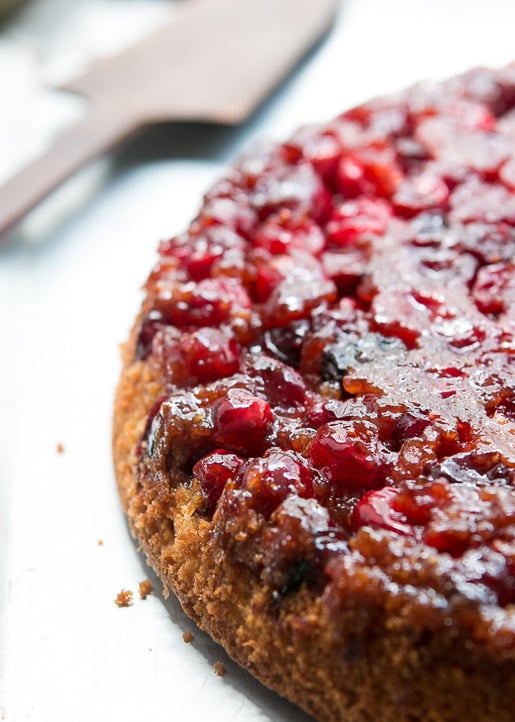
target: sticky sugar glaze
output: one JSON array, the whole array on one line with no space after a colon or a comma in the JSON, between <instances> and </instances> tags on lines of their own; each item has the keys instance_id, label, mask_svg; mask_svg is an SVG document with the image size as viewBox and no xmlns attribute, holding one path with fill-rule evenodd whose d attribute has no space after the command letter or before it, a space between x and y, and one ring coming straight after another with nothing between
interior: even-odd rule
<instances>
[{"instance_id":1,"label":"sticky sugar glaze","mask_svg":"<svg viewBox=\"0 0 515 722\"><path fill-rule=\"evenodd\" d=\"M186 232L160 244L158 262L147 282L136 358L159 365L169 391L153 405L139 452L140 469L192 488L197 514L212 521L212 533L232 556L259 577L273 607L305 586L319 594L329 614L335 614L352 599L363 605L370 598L402 614L412 626L428 629L452 625L477 639L491 637L503 655L515 649L515 343L515 69L513 65L498 71L479 69L445 83L419 85L402 94L373 101L345 113L324 127L304 127L287 143L267 147L246 158L206 194L202 208Z\"/></svg>"}]
</instances>

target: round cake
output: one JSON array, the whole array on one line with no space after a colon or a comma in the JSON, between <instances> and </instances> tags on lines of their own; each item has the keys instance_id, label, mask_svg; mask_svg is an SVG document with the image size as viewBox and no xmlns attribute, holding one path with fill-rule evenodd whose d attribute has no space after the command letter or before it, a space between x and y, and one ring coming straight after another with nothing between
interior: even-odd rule
<instances>
[{"instance_id":1,"label":"round cake","mask_svg":"<svg viewBox=\"0 0 515 722\"><path fill-rule=\"evenodd\" d=\"M187 613L255 677L323 722L513 722L515 705L515 64L499 70L477 69L446 82L421 84L393 97L377 99L344 113L323 127L305 127L286 143L272 145L244 159L206 194L199 214L184 233L160 243L158 261L145 284L145 300L123 352L123 370L114 408L114 458L119 489L132 532L165 586L177 595Z\"/></svg>"}]
</instances>

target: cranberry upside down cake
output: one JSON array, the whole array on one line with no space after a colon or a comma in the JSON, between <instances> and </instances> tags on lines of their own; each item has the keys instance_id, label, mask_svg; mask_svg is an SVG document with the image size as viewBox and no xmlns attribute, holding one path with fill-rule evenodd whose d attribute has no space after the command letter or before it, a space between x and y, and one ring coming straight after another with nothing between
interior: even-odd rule
<instances>
[{"instance_id":1,"label":"cranberry upside down cake","mask_svg":"<svg viewBox=\"0 0 515 722\"><path fill-rule=\"evenodd\" d=\"M123 355L124 365L115 405L114 454L119 489L132 531L166 586L174 590L187 613L252 674L323 722L514 722L515 702L515 64L496 71L479 69L442 83L418 85L396 96L374 100L344 113L325 126L302 128L294 137L245 158L206 194L199 214L183 234L160 243L158 261L146 283L146 296Z\"/></svg>"}]
</instances>

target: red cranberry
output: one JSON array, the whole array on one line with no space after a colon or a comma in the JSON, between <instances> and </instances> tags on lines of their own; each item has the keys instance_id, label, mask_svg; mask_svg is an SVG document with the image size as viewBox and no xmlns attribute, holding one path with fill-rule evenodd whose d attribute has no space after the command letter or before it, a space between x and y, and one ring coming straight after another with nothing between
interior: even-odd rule
<instances>
[{"instance_id":1,"label":"red cranberry","mask_svg":"<svg viewBox=\"0 0 515 722\"><path fill-rule=\"evenodd\" d=\"M267 513L274 509L289 495L294 495L309 498L313 496L312 473L305 459L292 451L283 451L278 449L269 451L264 457L252 460L247 467L243 476L242 483L243 487L252 493L254 500L253 506Z\"/></svg>"},{"instance_id":2,"label":"red cranberry","mask_svg":"<svg viewBox=\"0 0 515 722\"><path fill-rule=\"evenodd\" d=\"M307 395L307 390L303 378L293 369L272 357L248 355L244 371L252 378L257 378L264 383L264 394L274 406L282 407L283 409L297 407L305 403Z\"/></svg>"},{"instance_id":3,"label":"red cranberry","mask_svg":"<svg viewBox=\"0 0 515 722\"><path fill-rule=\"evenodd\" d=\"M342 152L341 143L334 133L321 131L317 128L309 127L304 127L297 132L290 142L286 144L288 148L296 151L298 158L302 157L308 160L312 165L319 176L328 184L332 184L335 174L337 165Z\"/></svg>"},{"instance_id":4,"label":"red cranberry","mask_svg":"<svg viewBox=\"0 0 515 722\"><path fill-rule=\"evenodd\" d=\"M333 252L329 251L322 254L321 260L324 271L327 277L334 282L338 290L339 295L343 296L347 296L355 293L357 287L368 270L368 263L370 255L368 245L361 247L350 246L345 248L341 248Z\"/></svg>"},{"instance_id":5,"label":"red cranberry","mask_svg":"<svg viewBox=\"0 0 515 722\"><path fill-rule=\"evenodd\" d=\"M261 260L257 267L254 289L254 294L258 302L264 302L268 300L273 292L280 284L283 279L288 279L288 283L307 282L314 284L319 280L324 280L324 275L320 262L310 254L297 250L292 250L291 254L283 254L270 257L268 262Z\"/></svg>"},{"instance_id":6,"label":"red cranberry","mask_svg":"<svg viewBox=\"0 0 515 722\"><path fill-rule=\"evenodd\" d=\"M220 449L209 454L198 461L193 468L193 476L198 480L204 501L203 513L211 516L227 482L231 479L235 480L245 461L233 453Z\"/></svg>"},{"instance_id":7,"label":"red cranberry","mask_svg":"<svg viewBox=\"0 0 515 722\"><path fill-rule=\"evenodd\" d=\"M265 315L267 326L282 326L291 324L295 320L306 318L316 309L329 305L337 299L337 290L335 285L331 280L307 281L291 281L287 280L280 283L269 298L265 308Z\"/></svg>"},{"instance_id":8,"label":"red cranberry","mask_svg":"<svg viewBox=\"0 0 515 722\"><path fill-rule=\"evenodd\" d=\"M379 490L367 492L354 508L352 515L352 526L354 530L358 530L362 526L370 526L377 527L391 531L404 536L413 536L413 528L408 524L405 516L397 511L393 507L393 502L398 494L398 490L390 487L385 487Z\"/></svg>"},{"instance_id":9,"label":"red cranberry","mask_svg":"<svg viewBox=\"0 0 515 722\"><path fill-rule=\"evenodd\" d=\"M314 254L318 255L325 245L325 238L318 224L308 217L302 216L295 216L289 209L285 209L279 213L269 216L258 229L254 236L254 245L259 248L263 248L273 254L281 254L288 253L291 247Z\"/></svg>"},{"instance_id":10,"label":"red cranberry","mask_svg":"<svg viewBox=\"0 0 515 722\"><path fill-rule=\"evenodd\" d=\"M257 214L251 207L248 199L244 195L238 198L223 196L208 196L198 219L204 223L218 225L226 229L231 229L247 239L255 227L257 220Z\"/></svg>"},{"instance_id":11,"label":"red cranberry","mask_svg":"<svg viewBox=\"0 0 515 722\"><path fill-rule=\"evenodd\" d=\"M214 406L214 434L217 442L228 448L251 455L260 453L270 430L273 419L272 411L267 401L245 389L233 388L228 391L227 395Z\"/></svg>"},{"instance_id":12,"label":"red cranberry","mask_svg":"<svg viewBox=\"0 0 515 722\"><path fill-rule=\"evenodd\" d=\"M444 208L449 197L449 190L447 184L436 174L426 170L426 172L413 176L405 178L396 191L392 198L392 203L398 213L408 218L428 209Z\"/></svg>"},{"instance_id":13,"label":"red cranberry","mask_svg":"<svg viewBox=\"0 0 515 722\"><path fill-rule=\"evenodd\" d=\"M216 226L206 230L204 234L198 239L192 248L192 252L186 263L186 269L193 280L200 281L212 275L212 270L216 263L222 259L227 252L243 251L245 246L242 238L238 235L223 227Z\"/></svg>"},{"instance_id":14,"label":"red cranberry","mask_svg":"<svg viewBox=\"0 0 515 722\"><path fill-rule=\"evenodd\" d=\"M179 355L188 375L194 382L207 383L236 373L239 369L239 347L236 341L217 329L207 327L196 330L188 334L183 335L178 346Z\"/></svg>"},{"instance_id":15,"label":"red cranberry","mask_svg":"<svg viewBox=\"0 0 515 722\"><path fill-rule=\"evenodd\" d=\"M393 433L393 437L399 445L408 439L416 437L421 437L424 431L431 422L427 416L419 413L406 411L398 416Z\"/></svg>"},{"instance_id":16,"label":"red cranberry","mask_svg":"<svg viewBox=\"0 0 515 722\"><path fill-rule=\"evenodd\" d=\"M413 489L406 489L398 491L394 499L392 499L392 508L397 512L403 515L407 522L411 525L423 526L427 525L430 520L434 509L446 506L448 502L448 498L447 487L438 482L432 482Z\"/></svg>"},{"instance_id":17,"label":"red cranberry","mask_svg":"<svg viewBox=\"0 0 515 722\"><path fill-rule=\"evenodd\" d=\"M175 287L171 294L164 294L155 300L154 304L157 310L161 312L166 322L181 328L192 326L216 326L230 321L233 316L242 315L247 319L251 304L247 292L239 282L230 278L204 279L197 284L190 283Z\"/></svg>"},{"instance_id":18,"label":"red cranberry","mask_svg":"<svg viewBox=\"0 0 515 722\"><path fill-rule=\"evenodd\" d=\"M299 366L303 342L310 330L311 326L309 320L303 319L293 322L286 327L273 328L265 332L263 341L265 347L268 352L280 360L294 367Z\"/></svg>"},{"instance_id":19,"label":"red cranberry","mask_svg":"<svg viewBox=\"0 0 515 722\"><path fill-rule=\"evenodd\" d=\"M390 147L376 148L372 147L350 153L342 157L338 165L336 179L337 188L344 198L352 198L361 194L376 195L388 198L394 193L402 179L402 173L396 161L394 152Z\"/></svg>"},{"instance_id":20,"label":"red cranberry","mask_svg":"<svg viewBox=\"0 0 515 722\"><path fill-rule=\"evenodd\" d=\"M285 166L262 172L257 178L253 190L252 201L262 219L285 208L310 217L317 221L325 219L331 203L331 199L322 182L308 163L302 163L295 166Z\"/></svg>"},{"instance_id":21,"label":"red cranberry","mask_svg":"<svg viewBox=\"0 0 515 722\"><path fill-rule=\"evenodd\" d=\"M343 247L373 235L383 235L387 228L388 222L391 216L391 207L387 202L377 198L360 197L353 201L345 201L335 208L327 224L326 229L329 241L332 245Z\"/></svg>"},{"instance_id":22,"label":"red cranberry","mask_svg":"<svg viewBox=\"0 0 515 722\"><path fill-rule=\"evenodd\" d=\"M316 429L329 422L338 420L344 416L346 409L344 403L338 399L323 399L316 402L310 406L308 410L307 421L312 428Z\"/></svg>"},{"instance_id":23,"label":"red cranberry","mask_svg":"<svg viewBox=\"0 0 515 722\"><path fill-rule=\"evenodd\" d=\"M312 445L310 455L313 465L322 471L335 488L345 490L357 490L375 488L381 486L390 471L391 461L389 454L378 438L377 426L367 421L361 420L345 421L330 422L319 429Z\"/></svg>"},{"instance_id":24,"label":"red cranberry","mask_svg":"<svg viewBox=\"0 0 515 722\"><path fill-rule=\"evenodd\" d=\"M417 304L412 293L405 290L392 287L388 287L378 293L373 297L371 309L373 327L386 337L395 337L401 340L407 348L412 349L416 347L422 331L430 325L430 312L421 304Z\"/></svg>"}]
</instances>

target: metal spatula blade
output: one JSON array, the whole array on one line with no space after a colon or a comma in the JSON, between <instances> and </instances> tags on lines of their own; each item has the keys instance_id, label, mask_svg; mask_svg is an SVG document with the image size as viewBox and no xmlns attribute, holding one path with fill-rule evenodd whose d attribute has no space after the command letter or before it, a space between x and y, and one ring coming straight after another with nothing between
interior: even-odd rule
<instances>
[{"instance_id":1,"label":"metal spatula blade","mask_svg":"<svg viewBox=\"0 0 515 722\"><path fill-rule=\"evenodd\" d=\"M145 126L156 122L177 120L206 121L234 124L244 121L329 28L339 6L339 0L188 0L165 25L142 41L116 56L95 63L88 72L67 84L63 89L81 94L89 100L89 112L84 119L63 134L44 155L23 169L0 188L0 234L16 223L52 190L86 162L108 150Z\"/></svg>"}]
</instances>

